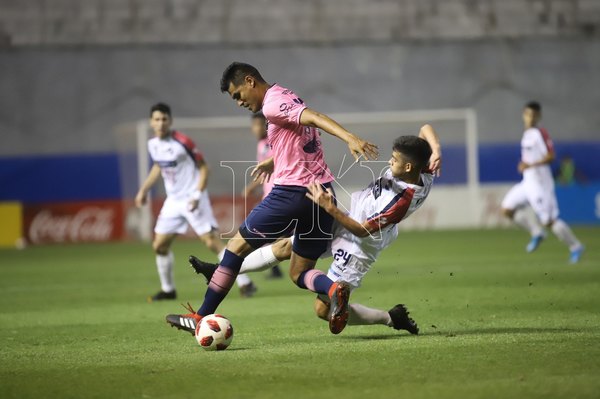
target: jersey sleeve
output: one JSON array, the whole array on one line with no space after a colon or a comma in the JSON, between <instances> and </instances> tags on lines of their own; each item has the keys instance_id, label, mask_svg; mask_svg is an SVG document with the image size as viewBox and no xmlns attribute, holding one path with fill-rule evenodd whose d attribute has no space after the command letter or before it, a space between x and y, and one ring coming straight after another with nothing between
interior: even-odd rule
<instances>
[{"instance_id":1,"label":"jersey sleeve","mask_svg":"<svg viewBox=\"0 0 600 399\"><path fill-rule=\"evenodd\" d=\"M155 162L155 157L153 153L154 147L151 143L152 143L150 139L147 143L148 154L150 158L153 163Z\"/></svg>"},{"instance_id":2,"label":"jersey sleeve","mask_svg":"<svg viewBox=\"0 0 600 399\"><path fill-rule=\"evenodd\" d=\"M545 128L539 128L540 136L541 134L541 139L540 146L544 153L553 153L554 151L554 145L552 140L550 136Z\"/></svg>"},{"instance_id":3,"label":"jersey sleeve","mask_svg":"<svg viewBox=\"0 0 600 399\"><path fill-rule=\"evenodd\" d=\"M173 134L173 139L180 143L185 149L188 154L195 162L200 162L205 160L201 152L197 148L195 144L192 139L182 133L175 131Z\"/></svg>"},{"instance_id":4,"label":"jersey sleeve","mask_svg":"<svg viewBox=\"0 0 600 399\"><path fill-rule=\"evenodd\" d=\"M377 228L381 229L390 225L399 223L404 217L408 211L414 195L414 189L410 188L407 188L398 194L379 212L367 219L368 226L373 229Z\"/></svg>"},{"instance_id":5,"label":"jersey sleeve","mask_svg":"<svg viewBox=\"0 0 600 399\"><path fill-rule=\"evenodd\" d=\"M301 99L297 97L289 95L279 95L263 105L262 111L266 118L269 122L279 126L300 126L300 117L302 113L307 107Z\"/></svg>"}]
</instances>

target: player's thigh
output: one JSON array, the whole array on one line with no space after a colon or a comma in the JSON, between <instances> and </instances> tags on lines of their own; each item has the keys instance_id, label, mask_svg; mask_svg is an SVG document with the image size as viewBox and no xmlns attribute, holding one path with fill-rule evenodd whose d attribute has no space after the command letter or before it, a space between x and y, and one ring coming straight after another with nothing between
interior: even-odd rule
<instances>
[{"instance_id":1,"label":"player's thigh","mask_svg":"<svg viewBox=\"0 0 600 399\"><path fill-rule=\"evenodd\" d=\"M327 275L332 281L343 281L349 284L354 289L359 288L365 276L370 271L370 263L353 255L347 250L347 246L335 245L335 241L332 248L333 260L328 270Z\"/></svg>"},{"instance_id":2,"label":"player's thigh","mask_svg":"<svg viewBox=\"0 0 600 399\"><path fill-rule=\"evenodd\" d=\"M507 210L514 210L522 207L527 205L528 201L526 190L526 188L523 182L521 182L513 186L508 192L503 199L501 205L502 209Z\"/></svg>"},{"instance_id":3,"label":"player's thigh","mask_svg":"<svg viewBox=\"0 0 600 399\"><path fill-rule=\"evenodd\" d=\"M298 278L303 272L314 268L316 264L316 260L304 257L294 252L293 251L290 260L290 267L289 274L292 281L297 282Z\"/></svg>"},{"instance_id":4,"label":"player's thigh","mask_svg":"<svg viewBox=\"0 0 600 399\"><path fill-rule=\"evenodd\" d=\"M284 236L289 236L296 225L297 221L296 217L298 205L305 193L276 186L250 213L240 227L239 232L246 241L256 249L266 244L269 244Z\"/></svg>"},{"instance_id":5,"label":"player's thigh","mask_svg":"<svg viewBox=\"0 0 600 399\"><path fill-rule=\"evenodd\" d=\"M300 218L294 235L293 246L293 252L309 259L318 259L326 252L328 252L330 243L333 237L333 217L311 201L307 199L310 203L306 205L304 217Z\"/></svg>"},{"instance_id":6,"label":"player's thigh","mask_svg":"<svg viewBox=\"0 0 600 399\"><path fill-rule=\"evenodd\" d=\"M185 206L180 202L167 199L164 203L158 216L154 230L155 233L159 235L163 235L182 234L186 232L187 228L187 222L185 216Z\"/></svg>"},{"instance_id":7,"label":"player's thigh","mask_svg":"<svg viewBox=\"0 0 600 399\"><path fill-rule=\"evenodd\" d=\"M559 212L557 199L553 189L537 185L532 185L527 187L527 193L528 201L533 210L540 222L545 225L548 225L558 218Z\"/></svg>"},{"instance_id":8,"label":"player's thigh","mask_svg":"<svg viewBox=\"0 0 600 399\"><path fill-rule=\"evenodd\" d=\"M193 212L186 208L184 214L185 218L198 237L205 236L209 239L211 237L206 235L214 230L218 230L218 224L214 216L208 194L204 193L197 207Z\"/></svg>"}]
</instances>

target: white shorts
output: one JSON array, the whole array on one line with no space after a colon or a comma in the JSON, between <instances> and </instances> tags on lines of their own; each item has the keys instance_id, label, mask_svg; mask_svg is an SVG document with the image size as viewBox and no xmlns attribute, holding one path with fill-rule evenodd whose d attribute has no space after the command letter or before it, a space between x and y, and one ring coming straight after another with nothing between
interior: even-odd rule
<instances>
[{"instance_id":1,"label":"white shorts","mask_svg":"<svg viewBox=\"0 0 600 399\"><path fill-rule=\"evenodd\" d=\"M348 244L346 241L337 239L332 242L332 251L333 261L328 271L327 276L334 281L342 280L350 284L353 289L359 288L364 277L370 269L371 263L358 258L350 253L347 248Z\"/></svg>"},{"instance_id":2,"label":"white shorts","mask_svg":"<svg viewBox=\"0 0 600 399\"><path fill-rule=\"evenodd\" d=\"M542 224L547 224L557 219L559 215L559 209L555 193L553 188L545 188L538 184L532 184L522 181L511 188L502 201L502 208L511 210L530 205Z\"/></svg>"},{"instance_id":3,"label":"white shorts","mask_svg":"<svg viewBox=\"0 0 600 399\"><path fill-rule=\"evenodd\" d=\"M197 235L202 235L207 233L214 229L218 229L218 225L212 211L210 200L207 193L203 192L201 196L198 208L191 213L188 209L189 200L175 200L167 197L162 207L155 226L154 230L156 234L183 234L187 231L188 223Z\"/></svg>"}]
</instances>

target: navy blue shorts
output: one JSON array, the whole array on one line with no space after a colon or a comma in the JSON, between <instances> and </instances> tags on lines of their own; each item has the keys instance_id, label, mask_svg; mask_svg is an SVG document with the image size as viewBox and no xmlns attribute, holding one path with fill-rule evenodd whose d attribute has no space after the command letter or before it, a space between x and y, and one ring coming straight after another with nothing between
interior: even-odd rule
<instances>
[{"instance_id":1,"label":"navy blue shorts","mask_svg":"<svg viewBox=\"0 0 600 399\"><path fill-rule=\"evenodd\" d=\"M271 192L253 209L242 224L239 230L241 235L252 247L256 249L273 242L279 238L294 235L293 249L295 253L305 258L316 260L327 249L328 243L332 236L333 217L306 197L307 188L299 186L289 186L275 185ZM331 187L331 183L326 183L322 185L326 189Z\"/></svg>"}]
</instances>

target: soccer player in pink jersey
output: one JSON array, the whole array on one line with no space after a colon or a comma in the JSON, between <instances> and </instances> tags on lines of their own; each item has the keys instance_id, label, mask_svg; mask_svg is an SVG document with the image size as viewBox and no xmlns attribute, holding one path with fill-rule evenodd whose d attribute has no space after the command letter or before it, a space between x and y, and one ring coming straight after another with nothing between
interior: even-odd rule
<instances>
[{"instance_id":1,"label":"soccer player in pink jersey","mask_svg":"<svg viewBox=\"0 0 600 399\"><path fill-rule=\"evenodd\" d=\"M257 165L253 174L259 178L271 176L275 185L267 197L251 211L233 239L229 241L224 255L208 286L202 306L195 312L182 315L172 314L167 316L167 322L173 326L193 334L197 323L206 315L214 313L231 288L245 257L254 250L272 242L294 231L293 251L290 262L290 277L298 287L328 296L331 304L328 316L330 331L336 334L342 331L347 322L350 285L344 281L334 282L325 273L314 269L317 259L325 251L332 236L333 217L306 197L308 186L318 180L325 189L330 188L333 176L325 162L320 137L319 129L344 141L355 158L375 159L378 154L376 146L359 138L325 115L311 109L291 90L276 84L268 84L256 68L248 64L235 62L225 69L221 81L221 92L227 92L238 105L254 113L262 110L268 122L268 138L274 157Z\"/></svg>"},{"instance_id":2,"label":"soccer player in pink jersey","mask_svg":"<svg viewBox=\"0 0 600 399\"><path fill-rule=\"evenodd\" d=\"M525 129L521 142L521 160L518 166L519 172L523 174L523 179L508 192L502 202L502 208L505 216L530 233L531 239L526 248L526 252L532 252L536 250L545 237L543 227L536 221L530 220L523 210L527 205L532 208L541 224L551 229L554 234L570 248L570 263L578 263L582 255L584 248L567 224L559 216L559 208L555 193L554 182L550 164L555 159L554 145L545 128L538 125L541 118L541 104L531 101L524 107L522 115Z\"/></svg>"},{"instance_id":3,"label":"soccer player in pink jersey","mask_svg":"<svg viewBox=\"0 0 600 399\"><path fill-rule=\"evenodd\" d=\"M202 242L212 251L221 257L225 247L217 232L218 226L213 214L209 197L206 190L208 179L208 167L203 156L189 137L178 131L171 129L172 122L171 109L167 104L159 103L150 108L150 123L155 136L148 141L148 150L153 161L153 165L148 176L135 197L136 206L141 207L146 203L148 193L162 174L167 198L162 207L155 226L155 235L152 246L156 255L156 262L162 290L148 298L149 302L160 300L176 299L176 294L173 269L174 265L174 255L170 248L177 234L185 233L189 224ZM250 296L257 290L250 279L246 279L242 276L238 281L242 296Z\"/></svg>"},{"instance_id":4,"label":"soccer player in pink jersey","mask_svg":"<svg viewBox=\"0 0 600 399\"><path fill-rule=\"evenodd\" d=\"M267 122L262 112L251 115L251 132L257 140L257 147L256 154L257 162L261 163L272 157L271 145L269 144L267 136ZM253 180L247 185L243 191L243 195L245 199L253 195L262 188L261 196L263 200L270 192L274 185L272 181L265 179L262 183L258 180ZM273 265L270 269L270 278L278 279L283 277L278 261L277 255L271 251L265 254ZM291 252L291 246L287 240L277 247L286 252ZM256 253L255 257L261 255ZM260 261L265 261L265 258Z\"/></svg>"}]
</instances>

